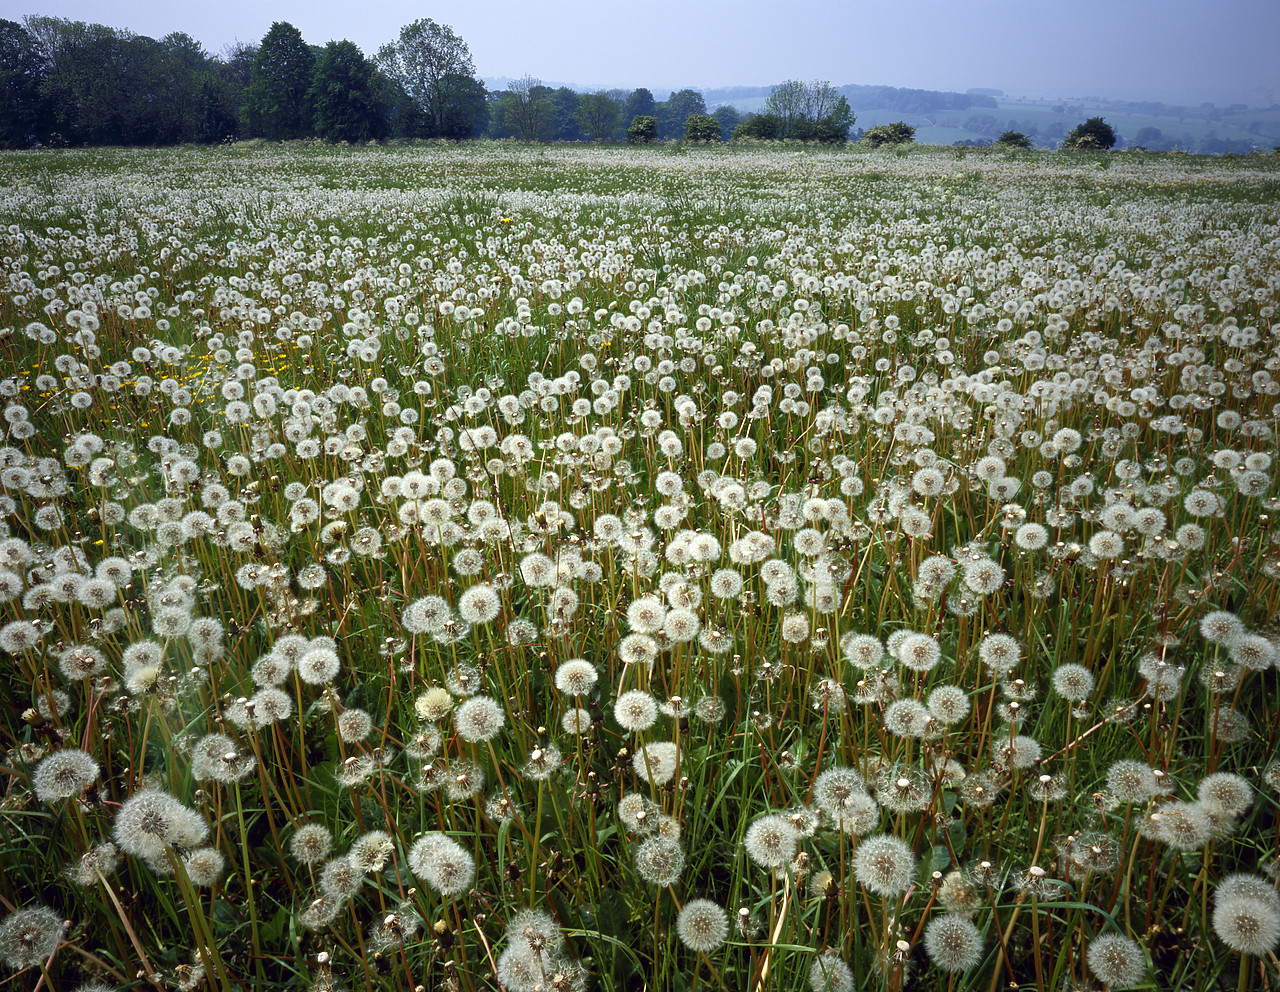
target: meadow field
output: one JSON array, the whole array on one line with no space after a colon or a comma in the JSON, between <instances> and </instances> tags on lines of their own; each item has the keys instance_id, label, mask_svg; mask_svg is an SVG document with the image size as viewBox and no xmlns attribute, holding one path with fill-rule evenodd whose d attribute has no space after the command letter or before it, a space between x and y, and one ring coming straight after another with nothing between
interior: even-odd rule
<instances>
[{"instance_id":1,"label":"meadow field","mask_svg":"<svg viewBox=\"0 0 1280 992\"><path fill-rule=\"evenodd\" d=\"M1280 371L1280 159L908 149L527 147L480 144L354 148L299 145L0 153L0 736L0 989L399 990L837 992L1280 989L1280 487L1276 486Z\"/></svg>"}]
</instances>

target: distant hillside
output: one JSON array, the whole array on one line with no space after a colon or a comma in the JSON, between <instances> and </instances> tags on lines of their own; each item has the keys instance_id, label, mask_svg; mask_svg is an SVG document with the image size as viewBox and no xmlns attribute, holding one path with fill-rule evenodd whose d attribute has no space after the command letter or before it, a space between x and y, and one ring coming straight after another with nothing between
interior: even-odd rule
<instances>
[{"instance_id":1,"label":"distant hillside","mask_svg":"<svg viewBox=\"0 0 1280 992\"><path fill-rule=\"evenodd\" d=\"M1098 97L1047 99L1019 97L993 88L971 88L965 93L861 84L838 85L856 116L858 130L902 119L916 127L920 143L986 145L1008 130L1026 133L1037 147L1055 148L1074 127L1092 116L1104 116L1118 134L1117 148L1140 146L1153 150L1181 150L1206 154L1246 153L1280 146L1280 102L1265 109L1236 104L1221 108L1209 102L1195 107L1151 101L1124 101ZM774 86L740 86L701 89L708 111L729 105L745 115L761 111ZM672 92L668 87L651 87L655 99L663 100ZM507 79L485 79L491 91L505 87Z\"/></svg>"}]
</instances>

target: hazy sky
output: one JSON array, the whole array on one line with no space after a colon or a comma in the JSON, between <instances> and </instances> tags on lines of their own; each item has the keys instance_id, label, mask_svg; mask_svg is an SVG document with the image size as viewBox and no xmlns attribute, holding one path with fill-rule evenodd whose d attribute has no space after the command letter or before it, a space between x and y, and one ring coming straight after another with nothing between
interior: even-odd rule
<instances>
[{"instance_id":1,"label":"hazy sky","mask_svg":"<svg viewBox=\"0 0 1280 992\"><path fill-rule=\"evenodd\" d=\"M527 74L580 87L699 87L771 84L789 78L950 90L992 86L1014 95L1069 97L1100 96L1196 103L1206 100L1266 104L1280 100L1280 61L1275 55L1280 29L1280 2L1269 0L893 0L868 4L865 0L643 0L637 4L580 0L472 0L470 4L435 5L399 0L349 3L332 0L233 0L192 5L153 0L3 0L12 19L32 12L107 24L158 38L172 31L185 31L215 53L233 41L258 42L275 20L289 21L313 44L349 38L369 54L397 36L401 26L423 16L450 25L470 46L480 77L514 77Z\"/></svg>"}]
</instances>

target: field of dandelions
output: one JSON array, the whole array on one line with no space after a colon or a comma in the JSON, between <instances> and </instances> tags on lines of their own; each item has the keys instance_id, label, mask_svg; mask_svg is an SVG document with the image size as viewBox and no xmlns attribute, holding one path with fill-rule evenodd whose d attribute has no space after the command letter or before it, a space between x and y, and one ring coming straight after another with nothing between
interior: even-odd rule
<instances>
[{"instance_id":1,"label":"field of dandelions","mask_svg":"<svg viewBox=\"0 0 1280 992\"><path fill-rule=\"evenodd\" d=\"M1279 988L1280 492L1276 480L1280 371L1280 168L1274 160L999 153L527 149L479 144L462 148L95 150L0 155L0 429L0 989L725 991Z\"/></svg>"}]
</instances>

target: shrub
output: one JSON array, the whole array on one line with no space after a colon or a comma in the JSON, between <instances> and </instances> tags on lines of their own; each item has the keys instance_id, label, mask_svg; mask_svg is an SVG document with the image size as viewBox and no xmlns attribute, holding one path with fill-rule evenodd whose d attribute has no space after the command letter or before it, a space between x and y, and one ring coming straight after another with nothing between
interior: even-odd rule
<instances>
[{"instance_id":1,"label":"shrub","mask_svg":"<svg viewBox=\"0 0 1280 992\"><path fill-rule=\"evenodd\" d=\"M722 131L720 122L713 117L703 114L691 114L686 118L684 136L686 141L693 142L718 142L722 140Z\"/></svg>"},{"instance_id":2,"label":"shrub","mask_svg":"<svg viewBox=\"0 0 1280 992\"><path fill-rule=\"evenodd\" d=\"M1004 147L1030 149L1032 145L1031 137L1021 132L1009 130L1002 133L996 140L995 145Z\"/></svg>"},{"instance_id":3,"label":"shrub","mask_svg":"<svg viewBox=\"0 0 1280 992\"><path fill-rule=\"evenodd\" d=\"M863 140L874 146L895 145L915 142L915 128L902 121L893 123L880 125L868 129L863 136Z\"/></svg>"},{"instance_id":4,"label":"shrub","mask_svg":"<svg viewBox=\"0 0 1280 992\"><path fill-rule=\"evenodd\" d=\"M658 129L657 118L647 115L635 115L627 131L627 139L630 144L648 144L656 140Z\"/></svg>"},{"instance_id":5,"label":"shrub","mask_svg":"<svg viewBox=\"0 0 1280 992\"><path fill-rule=\"evenodd\" d=\"M1072 130L1063 141L1062 148L1066 150L1104 150L1112 148L1116 142L1117 138L1113 129L1102 117L1093 117Z\"/></svg>"}]
</instances>

